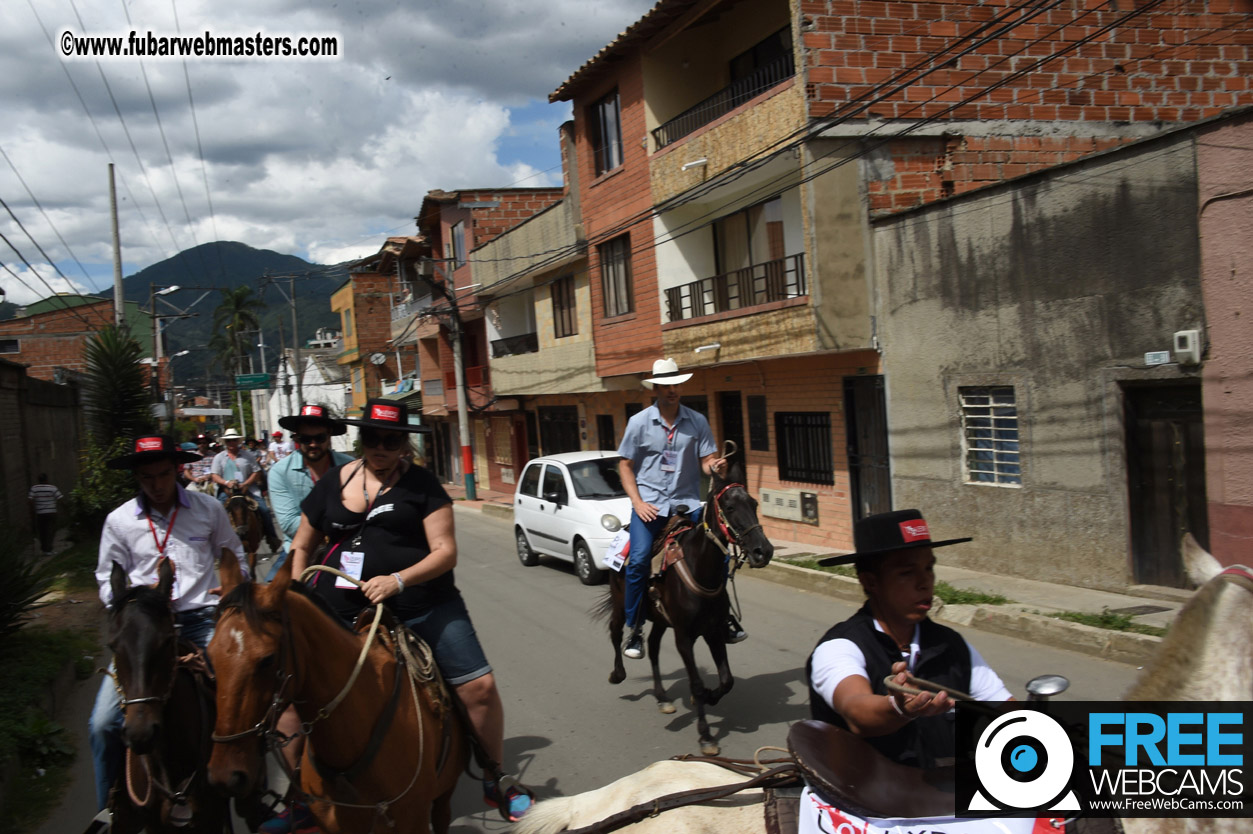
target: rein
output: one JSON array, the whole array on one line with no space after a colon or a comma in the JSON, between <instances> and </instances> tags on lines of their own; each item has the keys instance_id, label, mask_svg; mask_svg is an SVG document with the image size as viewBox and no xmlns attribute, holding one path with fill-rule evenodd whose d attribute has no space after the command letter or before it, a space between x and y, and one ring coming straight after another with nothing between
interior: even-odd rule
<instances>
[{"instance_id":1,"label":"rein","mask_svg":"<svg viewBox=\"0 0 1253 834\"><path fill-rule=\"evenodd\" d=\"M740 538L753 530L762 528L760 523L740 533L733 529L720 501L724 494L734 488L747 489L743 483L729 483L707 502L713 507L719 530L724 538L720 538L708 524L708 513L703 513L700 528L705 537L716 545L725 556L733 561L732 575L744 558L740 546ZM677 574L686 588L694 594L707 598L715 598L724 591L726 580L721 581L716 587L710 588L701 585L695 578L687 564L687 554L682 558L674 563ZM736 549L736 555L732 555L731 548Z\"/></svg>"}]
</instances>

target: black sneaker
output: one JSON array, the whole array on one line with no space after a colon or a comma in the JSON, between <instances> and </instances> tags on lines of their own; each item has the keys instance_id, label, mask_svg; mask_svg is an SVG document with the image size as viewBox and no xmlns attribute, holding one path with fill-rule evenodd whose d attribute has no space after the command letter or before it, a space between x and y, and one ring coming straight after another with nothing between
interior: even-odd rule
<instances>
[{"instance_id":1,"label":"black sneaker","mask_svg":"<svg viewBox=\"0 0 1253 834\"><path fill-rule=\"evenodd\" d=\"M636 659L643 659L645 656L645 651L642 633L642 629L634 629L627 639L623 653L627 658Z\"/></svg>"},{"instance_id":2,"label":"black sneaker","mask_svg":"<svg viewBox=\"0 0 1253 834\"><path fill-rule=\"evenodd\" d=\"M747 639L747 634L733 615L728 615L726 626L726 644L733 644L741 642Z\"/></svg>"}]
</instances>

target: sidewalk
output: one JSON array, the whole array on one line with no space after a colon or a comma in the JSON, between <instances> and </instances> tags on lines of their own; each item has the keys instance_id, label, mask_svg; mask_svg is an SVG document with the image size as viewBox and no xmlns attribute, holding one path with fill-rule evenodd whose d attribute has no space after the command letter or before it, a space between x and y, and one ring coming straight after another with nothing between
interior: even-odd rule
<instances>
[{"instance_id":1,"label":"sidewalk","mask_svg":"<svg viewBox=\"0 0 1253 834\"><path fill-rule=\"evenodd\" d=\"M1165 588L1134 588L1132 593L1116 593L981 572L944 565L942 558L936 567L937 579L959 589L1002 595L1012 602L1000 605L938 605L932 614L933 619L960 627L972 627L1135 665L1143 665L1153 654L1162 640L1158 637L1089 626L1047 616L1062 611L1096 614L1107 612L1127 614L1133 623L1164 628L1171 623L1192 592ZM810 592L821 593L856 603L865 598L857 579L787 564L787 560L800 557L819 558L845 551L774 539L775 553L771 565L759 570L746 570L739 575L765 579ZM512 519L512 493L479 488L473 501L465 500L464 485L444 485L458 507L477 510L504 519Z\"/></svg>"}]
</instances>

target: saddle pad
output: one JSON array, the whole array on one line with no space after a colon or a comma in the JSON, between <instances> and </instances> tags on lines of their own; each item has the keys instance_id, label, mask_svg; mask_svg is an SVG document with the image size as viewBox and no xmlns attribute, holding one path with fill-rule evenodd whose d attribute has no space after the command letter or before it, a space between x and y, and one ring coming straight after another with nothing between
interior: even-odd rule
<instances>
[{"instance_id":1,"label":"saddle pad","mask_svg":"<svg viewBox=\"0 0 1253 834\"><path fill-rule=\"evenodd\" d=\"M901 818L862 818L827 801L807 787L801 795L797 834L885 834L924 831L928 834L1032 834L1039 831L1036 819L995 818L989 819L964 819L951 816L937 819Z\"/></svg>"}]
</instances>

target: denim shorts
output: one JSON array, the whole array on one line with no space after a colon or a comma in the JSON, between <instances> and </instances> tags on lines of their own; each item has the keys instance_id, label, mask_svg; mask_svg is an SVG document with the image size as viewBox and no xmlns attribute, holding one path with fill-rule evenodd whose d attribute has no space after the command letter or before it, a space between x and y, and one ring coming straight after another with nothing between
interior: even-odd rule
<instances>
[{"instance_id":1,"label":"denim shorts","mask_svg":"<svg viewBox=\"0 0 1253 834\"><path fill-rule=\"evenodd\" d=\"M420 615L406 621L406 625L425 641L431 648L436 662L447 683L454 686L464 684L488 674L492 671L478 639L463 600L459 595L440 602Z\"/></svg>"}]
</instances>

